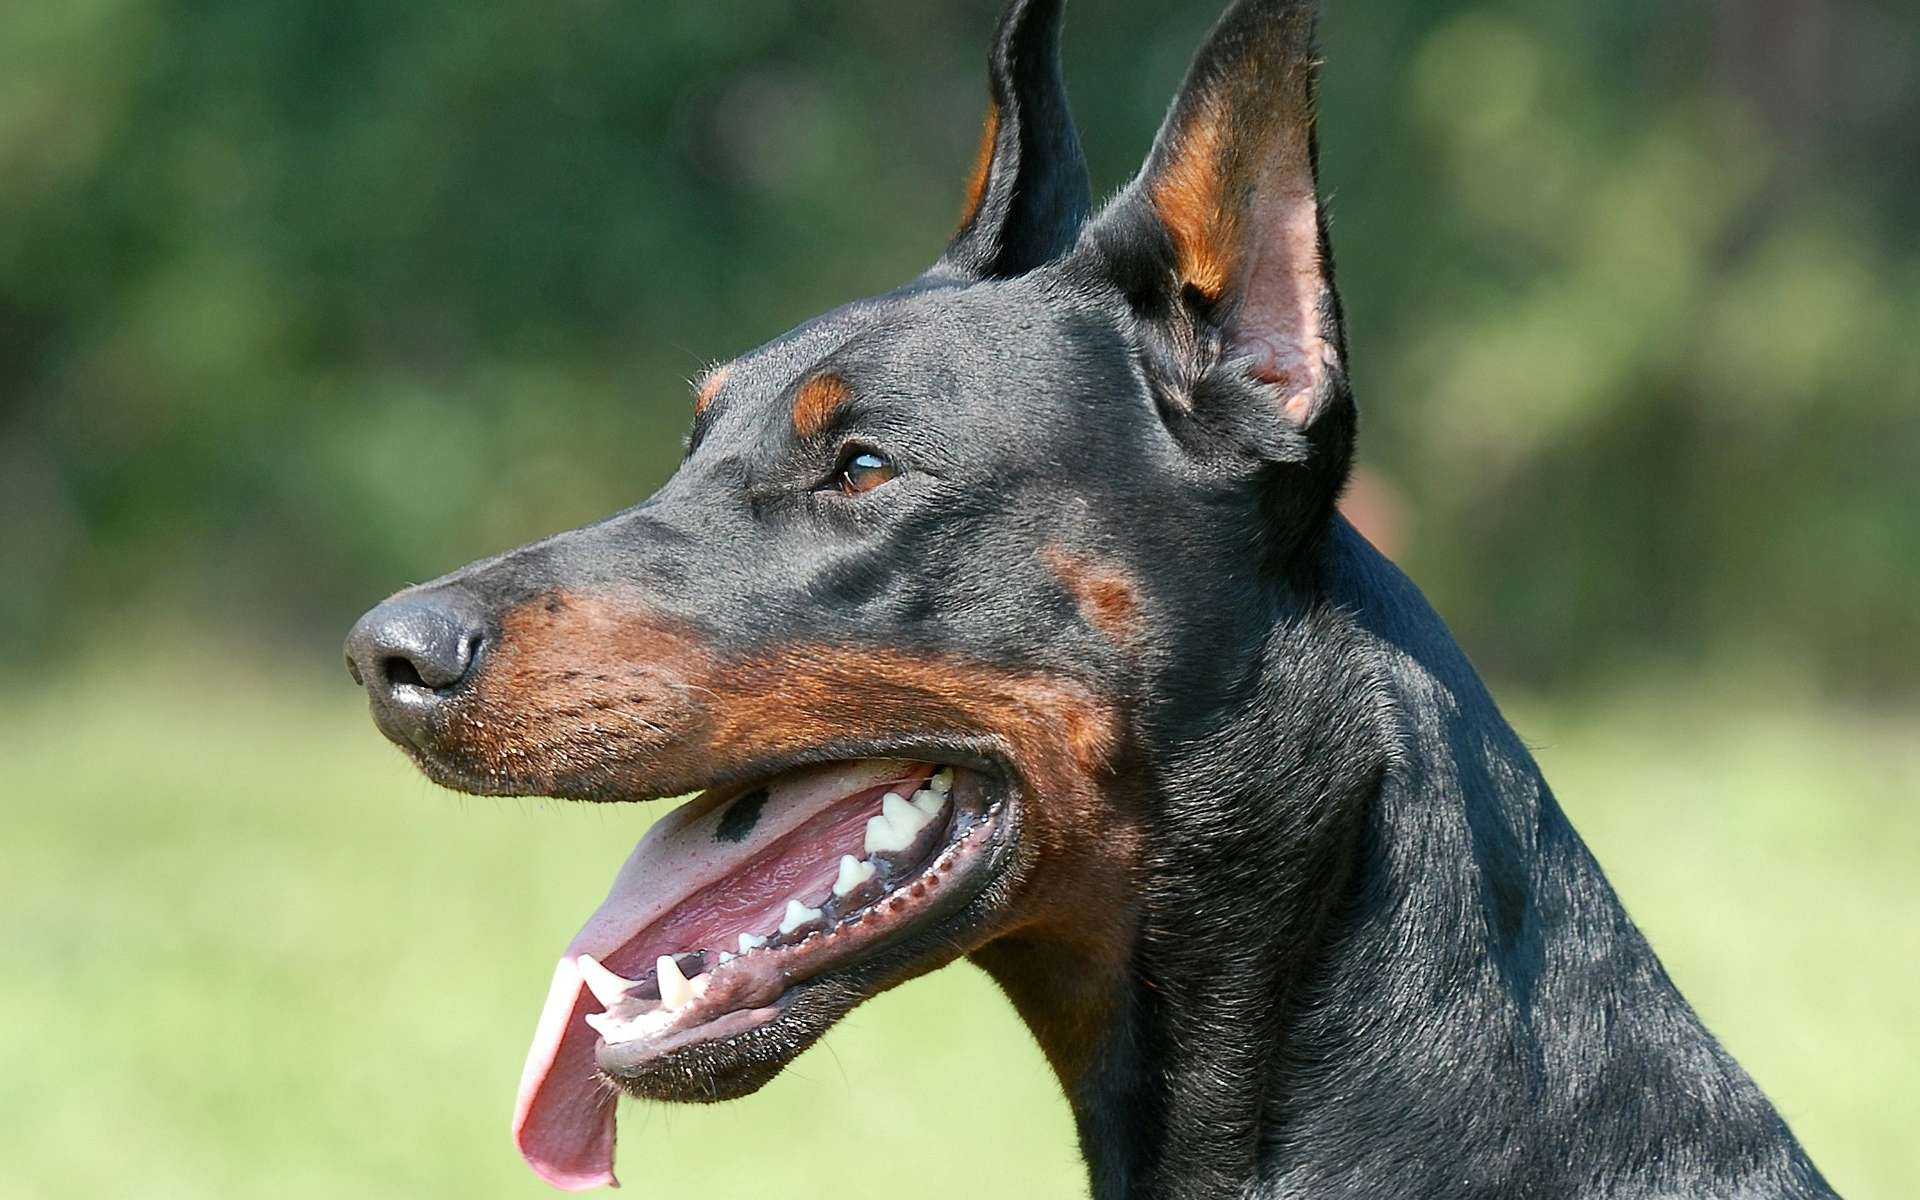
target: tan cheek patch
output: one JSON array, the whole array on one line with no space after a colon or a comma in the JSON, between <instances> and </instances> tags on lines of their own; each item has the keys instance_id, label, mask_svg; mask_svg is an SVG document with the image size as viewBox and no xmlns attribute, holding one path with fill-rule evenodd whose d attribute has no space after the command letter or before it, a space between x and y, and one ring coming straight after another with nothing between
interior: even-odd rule
<instances>
[{"instance_id":1,"label":"tan cheek patch","mask_svg":"<svg viewBox=\"0 0 1920 1200\"><path fill-rule=\"evenodd\" d=\"M850 396L849 390L842 377L831 373L822 373L812 376L802 383L795 394L792 411L792 421L795 434L803 439L814 437L823 431L837 410Z\"/></svg>"},{"instance_id":2,"label":"tan cheek patch","mask_svg":"<svg viewBox=\"0 0 1920 1200\"><path fill-rule=\"evenodd\" d=\"M1127 570L1115 564L1103 563L1075 554L1060 547L1049 547L1043 553L1043 560L1070 596L1087 622L1116 645L1126 646L1135 643L1142 632L1140 590Z\"/></svg>"},{"instance_id":3,"label":"tan cheek patch","mask_svg":"<svg viewBox=\"0 0 1920 1200\"><path fill-rule=\"evenodd\" d=\"M673 730L696 719L700 705L688 682L712 672L712 655L686 628L651 615L643 606L610 596L581 596L556 590L519 605L503 614L499 639L489 652L471 704L462 707L453 723L463 751L489 772L536 790L562 778L618 760L632 761L655 755L673 739Z\"/></svg>"}]
</instances>

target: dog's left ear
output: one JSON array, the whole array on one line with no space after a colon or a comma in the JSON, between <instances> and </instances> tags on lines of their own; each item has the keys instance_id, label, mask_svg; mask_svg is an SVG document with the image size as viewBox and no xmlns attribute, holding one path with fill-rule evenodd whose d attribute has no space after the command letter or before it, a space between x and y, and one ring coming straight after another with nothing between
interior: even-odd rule
<instances>
[{"instance_id":1,"label":"dog's left ear","mask_svg":"<svg viewBox=\"0 0 1920 1200\"><path fill-rule=\"evenodd\" d=\"M1141 173L1099 218L1094 233L1101 265L1128 295L1147 332L1149 367L1169 419L1225 434L1263 459L1305 466L1319 483L1318 510L1329 510L1350 465L1354 412L1346 381L1344 329L1317 187L1315 5L1305 0L1240 0L1221 17L1192 66Z\"/></svg>"},{"instance_id":2,"label":"dog's left ear","mask_svg":"<svg viewBox=\"0 0 1920 1200\"><path fill-rule=\"evenodd\" d=\"M1091 211L1090 190L1084 158L1068 106L1059 60L1059 34L1064 0L1011 0L1000 21L989 58L989 103L978 160L971 178L960 226L935 269L975 278L1014 278L1060 256L1073 246Z\"/></svg>"}]
</instances>

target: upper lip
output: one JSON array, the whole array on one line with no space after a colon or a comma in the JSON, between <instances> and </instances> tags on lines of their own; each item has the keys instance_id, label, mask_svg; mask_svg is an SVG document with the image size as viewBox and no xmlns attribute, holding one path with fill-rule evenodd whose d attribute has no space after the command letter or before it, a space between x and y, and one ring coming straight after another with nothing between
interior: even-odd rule
<instances>
[{"instance_id":1,"label":"upper lip","mask_svg":"<svg viewBox=\"0 0 1920 1200\"><path fill-rule=\"evenodd\" d=\"M524 779L492 771L475 771L465 764L457 751L400 738L392 738L422 772L440 786L475 795L528 796L601 803L645 803L679 797L748 790L789 771L823 764L878 758L895 758L949 765L973 771L1003 790L1015 776L998 744L987 736L965 736L934 741L906 734L891 738L864 738L822 744L804 752L771 754L747 752L693 776L674 774L637 785L631 777L651 774L641 763L597 765L590 775Z\"/></svg>"}]
</instances>

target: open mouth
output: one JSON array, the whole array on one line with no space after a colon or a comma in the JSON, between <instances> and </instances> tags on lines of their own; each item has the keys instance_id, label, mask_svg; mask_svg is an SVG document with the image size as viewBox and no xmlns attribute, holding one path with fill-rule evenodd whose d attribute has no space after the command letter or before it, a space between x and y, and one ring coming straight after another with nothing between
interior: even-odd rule
<instances>
[{"instance_id":1,"label":"open mouth","mask_svg":"<svg viewBox=\"0 0 1920 1200\"><path fill-rule=\"evenodd\" d=\"M1007 799L990 774L922 760L866 759L796 770L748 787L710 790L665 816L640 840L598 909L567 948L556 969L521 1081L514 1123L515 1140L532 1168L553 1186L574 1190L612 1183L615 1089L684 1101L720 1099L753 1091L893 970L889 955L922 933L940 934L998 873L1011 824ZM848 986L844 976L875 975Z\"/></svg>"}]
</instances>

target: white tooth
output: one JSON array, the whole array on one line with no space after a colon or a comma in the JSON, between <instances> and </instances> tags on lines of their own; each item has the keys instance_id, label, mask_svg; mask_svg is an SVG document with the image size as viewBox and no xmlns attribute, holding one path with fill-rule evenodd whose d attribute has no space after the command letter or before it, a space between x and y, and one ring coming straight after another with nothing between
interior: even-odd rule
<instances>
[{"instance_id":1,"label":"white tooth","mask_svg":"<svg viewBox=\"0 0 1920 1200\"><path fill-rule=\"evenodd\" d=\"M952 768L943 768L933 775L927 786L936 792L944 796L951 789L954 779Z\"/></svg>"},{"instance_id":2,"label":"white tooth","mask_svg":"<svg viewBox=\"0 0 1920 1200\"><path fill-rule=\"evenodd\" d=\"M597 961L592 955L582 954L576 960L575 965L588 988L604 1008L612 1008L636 983L616 974Z\"/></svg>"},{"instance_id":3,"label":"white tooth","mask_svg":"<svg viewBox=\"0 0 1920 1200\"><path fill-rule=\"evenodd\" d=\"M738 943L740 954L744 955L765 945L768 938L761 936L743 932L738 935Z\"/></svg>"},{"instance_id":4,"label":"white tooth","mask_svg":"<svg viewBox=\"0 0 1920 1200\"><path fill-rule=\"evenodd\" d=\"M719 964L724 965L738 957L731 952L724 950L720 950L718 957Z\"/></svg>"},{"instance_id":5,"label":"white tooth","mask_svg":"<svg viewBox=\"0 0 1920 1200\"><path fill-rule=\"evenodd\" d=\"M899 830L909 841L927 821L926 815L904 798L894 793L889 793L882 798L882 815Z\"/></svg>"},{"instance_id":6,"label":"white tooth","mask_svg":"<svg viewBox=\"0 0 1920 1200\"><path fill-rule=\"evenodd\" d=\"M867 821L863 843L864 853L869 855L879 852L903 851L912 842L912 832L904 832L884 815L876 815Z\"/></svg>"},{"instance_id":7,"label":"white tooth","mask_svg":"<svg viewBox=\"0 0 1920 1200\"><path fill-rule=\"evenodd\" d=\"M663 955L657 959L656 968L663 1006L669 1010L681 1008L692 999L694 994L688 980L672 957Z\"/></svg>"},{"instance_id":8,"label":"white tooth","mask_svg":"<svg viewBox=\"0 0 1920 1200\"><path fill-rule=\"evenodd\" d=\"M639 1040L663 1030L671 1021L671 1015L666 1009L655 1009L630 1020L623 1020L604 1013L588 1014L585 1020L609 1045Z\"/></svg>"},{"instance_id":9,"label":"white tooth","mask_svg":"<svg viewBox=\"0 0 1920 1200\"><path fill-rule=\"evenodd\" d=\"M820 910L807 907L796 900L790 899L779 927L780 934L788 934L821 916Z\"/></svg>"},{"instance_id":10,"label":"white tooth","mask_svg":"<svg viewBox=\"0 0 1920 1200\"><path fill-rule=\"evenodd\" d=\"M925 788L915 792L911 799L912 805L928 819L935 817L945 805L945 795L929 788Z\"/></svg>"},{"instance_id":11,"label":"white tooth","mask_svg":"<svg viewBox=\"0 0 1920 1200\"><path fill-rule=\"evenodd\" d=\"M832 890L835 897L843 897L874 876L875 868L872 863L854 859L851 855L843 855L839 861L838 876Z\"/></svg>"}]
</instances>

